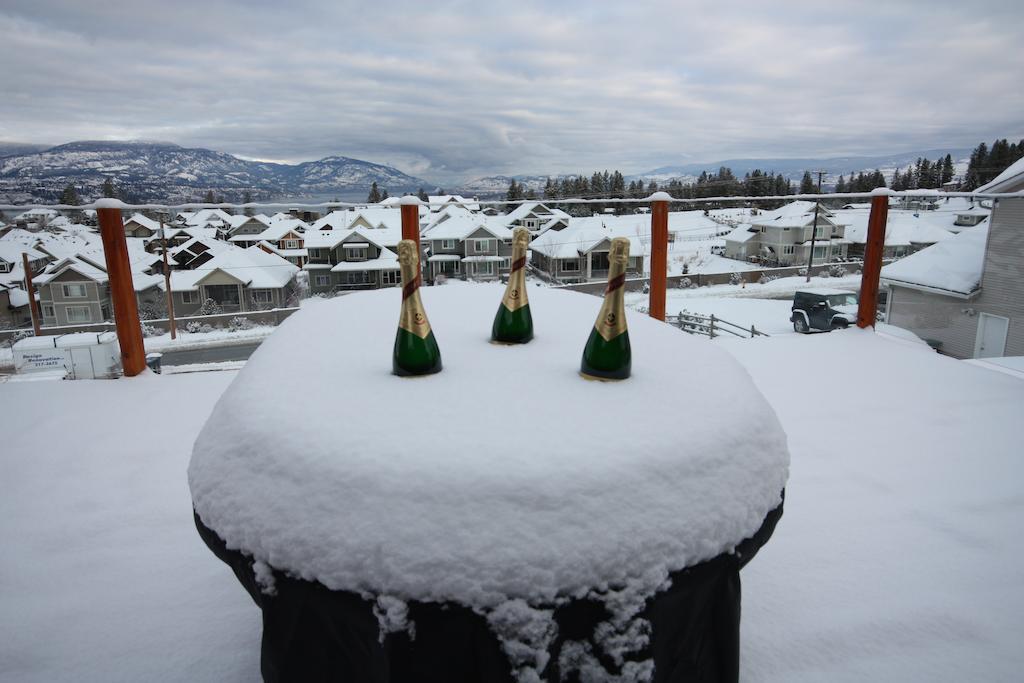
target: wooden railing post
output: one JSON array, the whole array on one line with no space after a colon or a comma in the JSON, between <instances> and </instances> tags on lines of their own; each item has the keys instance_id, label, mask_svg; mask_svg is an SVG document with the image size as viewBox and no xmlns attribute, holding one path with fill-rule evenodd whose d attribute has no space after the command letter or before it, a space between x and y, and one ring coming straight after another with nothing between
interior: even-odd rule
<instances>
[{"instance_id":1,"label":"wooden railing post","mask_svg":"<svg viewBox=\"0 0 1024 683\"><path fill-rule=\"evenodd\" d=\"M656 192L649 197L651 204L651 259L650 272L649 315L658 320L665 321L665 315L667 280L668 240L668 210L671 197L667 192Z\"/></svg>"},{"instance_id":2,"label":"wooden railing post","mask_svg":"<svg viewBox=\"0 0 1024 683\"><path fill-rule=\"evenodd\" d=\"M859 328L874 327L876 319L877 301L884 246L890 190L883 188L878 188L872 192L871 207L869 217L858 311L857 324Z\"/></svg>"},{"instance_id":3,"label":"wooden railing post","mask_svg":"<svg viewBox=\"0 0 1024 683\"><path fill-rule=\"evenodd\" d=\"M129 377L137 375L146 368L145 355L142 333L121 213L121 201L109 199L96 201L97 213L107 269L107 273L124 375Z\"/></svg>"}]
</instances>

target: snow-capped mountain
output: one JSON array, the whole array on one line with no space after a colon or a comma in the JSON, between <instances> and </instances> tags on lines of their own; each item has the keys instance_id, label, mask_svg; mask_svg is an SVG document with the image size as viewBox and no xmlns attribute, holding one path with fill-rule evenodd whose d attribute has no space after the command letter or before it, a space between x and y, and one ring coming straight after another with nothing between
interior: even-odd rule
<instances>
[{"instance_id":1,"label":"snow-capped mountain","mask_svg":"<svg viewBox=\"0 0 1024 683\"><path fill-rule=\"evenodd\" d=\"M510 184L513 179L518 183L523 185L527 190L533 189L537 192L538 196L542 195L543 191L548 179L559 180L566 177L575 178L575 174L554 174L549 176L545 175L523 175L509 176L503 175L489 176L478 178L464 182L451 191L464 196L476 196L483 198L506 194Z\"/></svg>"},{"instance_id":2,"label":"snow-capped mountain","mask_svg":"<svg viewBox=\"0 0 1024 683\"><path fill-rule=\"evenodd\" d=\"M105 142L83 141L61 145L37 152L0 158L0 202L55 201L69 183L74 183L82 200L99 197L104 182L109 176L125 196L135 201L180 201L199 200L209 191L228 200L241 200L247 191L254 200L305 195L334 195L341 199L364 198L373 181L393 194L433 187L430 183L387 166L339 156L292 165L244 160L228 154L200 148L184 148L174 144L145 142Z\"/></svg>"}]
</instances>

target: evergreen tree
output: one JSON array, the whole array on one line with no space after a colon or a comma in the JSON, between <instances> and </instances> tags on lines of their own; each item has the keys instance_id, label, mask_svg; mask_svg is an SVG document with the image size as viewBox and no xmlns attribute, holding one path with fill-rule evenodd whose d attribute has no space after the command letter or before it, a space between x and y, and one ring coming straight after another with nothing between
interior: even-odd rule
<instances>
[{"instance_id":1,"label":"evergreen tree","mask_svg":"<svg viewBox=\"0 0 1024 683\"><path fill-rule=\"evenodd\" d=\"M108 176L105 180L102 189L102 194L104 198L117 198L118 194L117 189L114 184L112 177Z\"/></svg>"},{"instance_id":2,"label":"evergreen tree","mask_svg":"<svg viewBox=\"0 0 1024 683\"><path fill-rule=\"evenodd\" d=\"M646 195L649 196L659 190L658 183L652 180L647 184Z\"/></svg>"},{"instance_id":3,"label":"evergreen tree","mask_svg":"<svg viewBox=\"0 0 1024 683\"><path fill-rule=\"evenodd\" d=\"M558 195L556 183L549 177L547 176L543 192L544 199L556 199Z\"/></svg>"},{"instance_id":4,"label":"evergreen tree","mask_svg":"<svg viewBox=\"0 0 1024 683\"><path fill-rule=\"evenodd\" d=\"M843 175L840 175L835 188L836 193L845 193L849 191L846 186L846 182ZM898 175L898 170L896 172Z\"/></svg>"},{"instance_id":5,"label":"evergreen tree","mask_svg":"<svg viewBox=\"0 0 1024 683\"><path fill-rule=\"evenodd\" d=\"M383 201L389 198L389 196L390 196L386 188L381 190L381 200L379 201Z\"/></svg>"},{"instance_id":6,"label":"evergreen tree","mask_svg":"<svg viewBox=\"0 0 1024 683\"><path fill-rule=\"evenodd\" d=\"M816 192L816 190L814 182L809 171L805 171L800 183L799 194L812 194Z\"/></svg>"},{"instance_id":7,"label":"evergreen tree","mask_svg":"<svg viewBox=\"0 0 1024 683\"><path fill-rule=\"evenodd\" d=\"M206 193L204 200L205 204L211 204L215 203L215 198L212 189L209 189Z\"/></svg>"},{"instance_id":8,"label":"evergreen tree","mask_svg":"<svg viewBox=\"0 0 1024 683\"><path fill-rule=\"evenodd\" d=\"M242 203L247 204L253 201L251 193L247 190L243 193ZM254 215L254 211L251 207L247 207L244 211L244 215L250 216Z\"/></svg>"},{"instance_id":9,"label":"evergreen tree","mask_svg":"<svg viewBox=\"0 0 1024 683\"><path fill-rule=\"evenodd\" d=\"M373 181L369 192L367 198L367 203L371 203L375 204L380 202L382 198L381 194L376 181Z\"/></svg>"},{"instance_id":10,"label":"evergreen tree","mask_svg":"<svg viewBox=\"0 0 1024 683\"><path fill-rule=\"evenodd\" d=\"M526 192L525 198L529 200L533 200L537 199L537 195L535 189L531 188Z\"/></svg>"},{"instance_id":11,"label":"evergreen tree","mask_svg":"<svg viewBox=\"0 0 1024 683\"><path fill-rule=\"evenodd\" d=\"M420 201L427 202L429 201L429 197L422 187L418 191L417 196Z\"/></svg>"},{"instance_id":12,"label":"evergreen tree","mask_svg":"<svg viewBox=\"0 0 1024 683\"><path fill-rule=\"evenodd\" d=\"M79 206L81 203L76 189L73 184L68 184L63 191L60 197L59 204Z\"/></svg>"},{"instance_id":13,"label":"evergreen tree","mask_svg":"<svg viewBox=\"0 0 1024 683\"><path fill-rule=\"evenodd\" d=\"M947 154L942 162L941 177L941 184L944 185L952 181L954 174L954 168L952 159L950 154Z\"/></svg>"}]
</instances>

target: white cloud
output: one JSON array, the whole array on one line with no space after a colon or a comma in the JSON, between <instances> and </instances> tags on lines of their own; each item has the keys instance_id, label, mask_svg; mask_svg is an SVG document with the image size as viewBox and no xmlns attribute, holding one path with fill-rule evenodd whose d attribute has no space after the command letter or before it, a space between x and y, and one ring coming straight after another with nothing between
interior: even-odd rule
<instances>
[{"instance_id":1,"label":"white cloud","mask_svg":"<svg viewBox=\"0 0 1024 683\"><path fill-rule=\"evenodd\" d=\"M417 3L258 3L140 2L118 6L73 2L15 2L0 10L0 139L53 142L104 137L142 137L210 147L250 157L300 161L338 153L387 163L441 183L479 174L584 171L611 167L631 172L692 159L875 153L946 146L972 146L982 140L1024 134L1024 91L1018 86L1024 63L1015 35L1024 11L1013 3L894 3L869 9L862 3L617 3L518 3L501 10L467 2Z\"/></svg>"}]
</instances>

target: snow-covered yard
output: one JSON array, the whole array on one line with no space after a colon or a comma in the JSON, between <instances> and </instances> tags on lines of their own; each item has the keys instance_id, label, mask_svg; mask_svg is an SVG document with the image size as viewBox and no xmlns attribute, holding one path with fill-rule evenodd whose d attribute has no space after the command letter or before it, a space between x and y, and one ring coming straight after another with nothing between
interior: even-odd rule
<instances>
[{"instance_id":1,"label":"snow-covered yard","mask_svg":"<svg viewBox=\"0 0 1024 683\"><path fill-rule=\"evenodd\" d=\"M1024 663L1024 574L1016 534L1024 520L1019 430L1015 427L1024 408L1024 380L931 353L926 347L858 330L816 335L792 335L721 343L749 372L776 411L789 436L792 459L785 514L773 538L744 572L742 677L749 681L1014 680ZM5 474L0 506L0 603L0 679L16 681L250 681L259 679L260 614L228 569L207 550L193 528L186 471L193 441L215 402L237 373L226 371L107 381L13 383L0 385L0 412L7 427L0 462ZM835 368L839 362L856 380L799 382L805 368Z\"/></svg>"}]
</instances>

